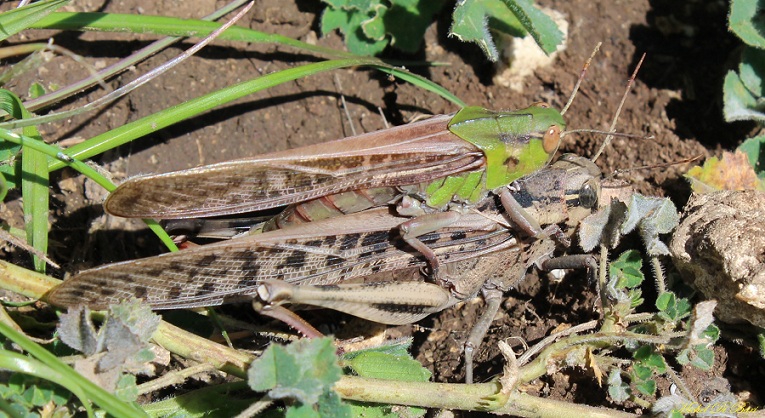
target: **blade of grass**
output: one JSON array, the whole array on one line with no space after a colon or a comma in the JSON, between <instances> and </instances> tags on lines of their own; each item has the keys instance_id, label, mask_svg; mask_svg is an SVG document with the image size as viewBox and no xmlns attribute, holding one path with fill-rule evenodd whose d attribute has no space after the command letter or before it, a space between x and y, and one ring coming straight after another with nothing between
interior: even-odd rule
<instances>
[{"instance_id":1,"label":"blade of grass","mask_svg":"<svg viewBox=\"0 0 765 418\"><path fill-rule=\"evenodd\" d=\"M28 243L39 252L46 254L48 243L48 207L49 197L48 193L49 175L47 168L48 164L48 159L46 155L26 146L26 141L22 141L22 159L21 163L22 173L22 192L24 219ZM45 260L33 254L35 269L40 272L44 272L46 267ZM32 136L31 140L42 140L35 127L26 127L24 132Z\"/></svg>"},{"instance_id":2,"label":"blade of grass","mask_svg":"<svg viewBox=\"0 0 765 418\"><path fill-rule=\"evenodd\" d=\"M54 29L88 31L127 32L182 37L205 37L222 26L218 23L192 19L183 19L171 17L124 14L102 13L74 13L56 12L33 24L30 28L41 29ZM354 54L310 44L277 34L270 34L238 26L234 26L225 31L219 38L223 40L241 41L255 43L276 43L329 58L346 58L355 57Z\"/></svg>"},{"instance_id":3,"label":"blade of grass","mask_svg":"<svg viewBox=\"0 0 765 418\"><path fill-rule=\"evenodd\" d=\"M48 0L38 2L8 11L0 14L0 41L4 40L13 35L21 31L30 27L50 13L69 2L71 0Z\"/></svg>"},{"instance_id":4,"label":"blade of grass","mask_svg":"<svg viewBox=\"0 0 765 418\"><path fill-rule=\"evenodd\" d=\"M56 383L64 387L76 396L80 401L86 410L90 418L94 416L91 404L83 389L66 376L58 373L40 362L17 353L6 350L0 351L0 368L14 372L30 375Z\"/></svg>"},{"instance_id":5,"label":"blade of grass","mask_svg":"<svg viewBox=\"0 0 765 418\"><path fill-rule=\"evenodd\" d=\"M27 243L40 253L47 254L48 238L48 194L49 174L47 169L48 161L46 154L28 146L32 142L42 142L42 138L35 126L23 127L24 136L29 139L21 142L22 149L21 172L21 184L25 227ZM0 107L13 117L19 119L30 118L31 114L24 108L20 99L8 90L0 89ZM45 260L33 254L33 258L35 269L40 272L44 272L46 265Z\"/></svg>"}]
</instances>

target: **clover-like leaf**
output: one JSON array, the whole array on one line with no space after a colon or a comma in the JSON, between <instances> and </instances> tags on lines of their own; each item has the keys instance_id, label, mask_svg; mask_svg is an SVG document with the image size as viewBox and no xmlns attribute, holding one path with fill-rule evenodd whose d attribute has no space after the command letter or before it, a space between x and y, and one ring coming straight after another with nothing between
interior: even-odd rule
<instances>
[{"instance_id":1,"label":"clover-like leaf","mask_svg":"<svg viewBox=\"0 0 765 418\"><path fill-rule=\"evenodd\" d=\"M334 384L341 377L341 370L338 364L334 346L330 338L320 338L316 339L303 339L285 347L275 344L268 347L260 358L254 361L248 371L248 383L254 391L269 391L269 395L274 399L289 398L294 399L305 405L316 404L324 393L329 392Z\"/></svg>"}]
</instances>

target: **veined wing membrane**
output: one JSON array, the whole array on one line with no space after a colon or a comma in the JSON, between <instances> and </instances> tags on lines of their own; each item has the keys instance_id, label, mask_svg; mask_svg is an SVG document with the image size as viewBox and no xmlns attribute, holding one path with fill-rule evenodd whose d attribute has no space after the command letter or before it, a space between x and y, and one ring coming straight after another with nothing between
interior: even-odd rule
<instances>
[{"instance_id":1,"label":"veined wing membrane","mask_svg":"<svg viewBox=\"0 0 765 418\"><path fill-rule=\"evenodd\" d=\"M387 207L305 224L299 227L259 234L154 257L107 265L82 272L67 280L48 295L48 301L59 306L85 305L95 309L102 309L113 303L134 297L146 300L154 309L185 308L216 305L244 300L254 294L261 280L273 279L302 284L331 284L376 273L425 266L425 261L421 255L399 240L395 228L403 218L389 214ZM478 214L473 214L473 226L446 229L424 236L423 240L447 264L490 252L516 247L516 241L512 233Z\"/></svg>"},{"instance_id":2,"label":"veined wing membrane","mask_svg":"<svg viewBox=\"0 0 765 418\"><path fill-rule=\"evenodd\" d=\"M419 122L316 145L263 155L257 158L237 160L176 172L130 179L119 186L104 203L106 211L116 216L164 219L174 219L224 215L262 210L299 202L347 190L421 183L451 174L477 168L484 163L484 154L473 145L451 133L446 126L452 115L443 115Z\"/></svg>"}]
</instances>

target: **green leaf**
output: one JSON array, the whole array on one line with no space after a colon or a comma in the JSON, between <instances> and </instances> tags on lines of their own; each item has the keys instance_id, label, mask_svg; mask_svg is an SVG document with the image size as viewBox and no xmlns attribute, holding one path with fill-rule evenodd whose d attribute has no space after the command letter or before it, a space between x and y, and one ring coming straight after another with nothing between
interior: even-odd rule
<instances>
[{"instance_id":1,"label":"green leaf","mask_svg":"<svg viewBox=\"0 0 765 418\"><path fill-rule=\"evenodd\" d=\"M754 120L762 123L765 119L765 81L765 51L750 47L745 49L742 54L738 74L730 70L726 76L723 87L724 114L726 121L747 120Z\"/></svg>"},{"instance_id":2,"label":"green leaf","mask_svg":"<svg viewBox=\"0 0 765 418\"><path fill-rule=\"evenodd\" d=\"M650 378L653 374L652 369L648 367L641 364L633 364L633 374L634 380L643 381Z\"/></svg>"},{"instance_id":3,"label":"green leaf","mask_svg":"<svg viewBox=\"0 0 765 418\"><path fill-rule=\"evenodd\" d=\"M640 346L633 354L633 358L639 361L645 360L647 358L652 354L652 350L651 347L647 346Z\"/></svg>"},{"instance_id":4,"label":"green leaf","mask_svg":"<svg viewBox=\"0 0 765 418\"><path fill-rule=\"evenodd\" d=\"M452 16L452 25L449 31L449 36L454 36L464 42L474 42L479 46L490 61L495 62L499 59L499 54L497 50L488 26L488 19L496 7L504 7L499 0L465 0L458 2Z\"/></svg>"},{"instance_id":5,"label":"green leaf","mask_svg":"<svg viewBox=\"0 0 765 418\"><path fill-rule=\"evenodd\" d=\"M379 40L371 38L364 33L363 25L368 23L376 18L380 10L375 10L372 4L351 4L335 8L331 5L323 12L321 20L321 32L325 35L333 30L338 29L344 36L345 41L349 51L357 55L372 56L381 53L389 43L389 39L386 36ZM374 33L373 24L370 28L370 32ZM375 3L379 5L379 1Z\"/></svg>"},{"instance_id":6,"label":"green leaf","mask_svg":"<svg viewBox=\"0 0 765 418\"><path fill-rule=\"evenodd\" d=\"M765 38L762 33L765 33L765 16L761 13L759 1L749 0L732 0L731 5L729 19L729 28L746 43L752 46L760 48L765 48Z\"/></svg>"},{"instance_id":7,"label":"green leaf","mask_svg":"<svg viewBox=\"0 0 765 418\"><path fill-rule=\"evenodd\" d=\"M694 347L696 355L692 359L690 364L702 370L710 370L714 365L714 351L706 347L706 345L698 345Z\"/></svg>"},{"instance_id":8,"label":"green leaf","mask_svg":"<svg viewBox=\"0 0 765 418\"><path fill-rule=\"evenodd\" d=\"M680 298L676 300L676 307L678 319L686 318L691 312L692 306L688 299L684 298Z\"/></svg>"},{"instance_id":9,"label":"green leaf","mask_svg":"<svg viewBox=\"0 0 765 418\"><path fill-rule=\"evenodd\" d=\"M125 374L120 377L114 392L115 396L121 400L127 402L132 402L137 400L139 394L136 382L136 376L128 374Z\"/></svg>"},{"instance_id":10,"label":"green leaf","mask_svg":"<svg viewBox=\"0 0 765 418\"><path fill-rule=\"evenodd\" d=\"M674 307L676 302L675 303L676 296L671 292L666 292L661 294L657 297L655 305L658 310L663 312L667 310L671 307Z\"/></svg>"},{"instance_id":11,"label":"green leaf","mask_svg":"<svg viewBox=\"0 0 765 418\"><path fill-rule=\"evenodd\" d=\"M534 6L531 0L502 0L515 15L529 34L534 38L536 42L548 56L552 54L563 41L563 34L552 19Z\"/></svg>"},{"instance_id":12,"label":"green leaf","mask_svg":"<svg viewBox=\"0 0 765 418\"><path fill-rule=\"evenodd\" d=\"M196 418L219 417L231 417L236 416L253 403L259 396L242 399L236 396L232 396L233 393L242 393L248 389L246 382L239 381L204 387L175 397L166 399L146 405L142 405L143 409L152 417L173 417Z\"/></svg>"},{"instance_id":13,"label":"green leaf","mask_svg":"<svg viewBox=\"0 0 765 418\"><path fill-rule=\"evenodd\" d=\"M430 379L432 373L414 360L408 350L411 346L412 338L404 341L352 352L343 355L343 366L348 368L359 376L384 379L394 379L402 381L419 381L424 382ZM422 416L428 411L424 408L412 407L402 407L396 411L392 411L390 405L360 404L352 403L353 415L371 418L394 418L399 416L416 417Z\"/></svg>"},{"instance_id":14,"label":"green leaf","mask_svg":"<svg viewBox=\"0 0 765 418\"><path fill-rule=\"evenodd\" d=\"M326 417L349 418L356 416L360 416L352 413L353 409L351 405L344 403L338 394L332 391L323 393L319 403L318 413L320 417Z\"/></svg>"},{"instance_id":15,"label":"green leaf","mask_svg":"<svg viewBox=\"0 0 765 418\"><path fill-rule=\"evenodd\" d=\"M655 372L660 374L666 372L666 363L663 358L660 354L653 352L647 359L643 360L643 364L653 369Z\"/></svg>"},{"instance_id":16,"label":"green leaf","mask_svg":"<svg viewBox=\"0 0 765 418\"><path fill-rule=\"evenodd\" d=\"M765 179L765 135L758 136L746 139L737 149L747 155L749 161L759 179Z\"/></svg>"},{"instance_id":17,"label":"green leaf","mask_svg":"<svg viewBox=\"0 0 765 418\"><path fill-rule=\"evenodd\" d=\"M35 82L30 85L30 86L28 90L28 94L30 98L34 99L46 94L46 90L45 89L40 83L36 82Z\"/></svg>"},{"instance_id":18,"label":"green leaf","mask_svg":"<svg viewBox=\"0 0 765 418\"><path fill-rule=\"evenodd\" d=\"M765 50L748 47L744 49L741 58L741 62L739 65L739 75L742 82L749 91L757 98L762 98L765 94L765 87L763 81L763 77L765 77Z\"/></svg>"},{"instance_id":19,"label":"green leaf","mask_svg":"<svg viewBox=\"0 0 765 418\"><path fill-rule=\"evenodd\" d=\"M509 36L522 38L529 34L513 12L501 1L492 1L486 3L486 6L489 11L488 14L488 25L491 31L509 35Z\"/></svg>"},{"instance_id":20,"label":"green leaf","mask_svg":"<svg viewBox=\"0 0 765 418\"><path fill-rule=\"evenodd\" d=\"M723 87L723 111L725 119L727 122L746 120L754 120L761 123L765 122L765 105L760 98L754 96L752 92L748 89L737 73L731 70L725 76Z\"/></svg>"},{"instance_id":21,"label":"green leaf","mask_svg":"<svg viewBox=\"0 0 765 418\"><path fill-rule=\"evenodd\" d=\"M341 370L337 363L334 346L330 338L320 338L318 339L304 339L285 347L273 344L265 351L261 357L253 362L248 372L248 382L251 388L256 391L269 391L269 396L276 399L289 398L297 400L304 404L310 405L317 403L323 393L331 391L332 385L341 377Z\"/></svg>"},{"instance_id":22,"label":"green leaf","mask_svg":"<svg viewBox=\"0 0 765 418\"><path fill-rule=\"evenodd\" d=\"M617 288L624 289L637 287L644 281L644 276L641 270L642 266L642 260L638 251L634 250L628 250L623 253L615 260L610 263L609 270L610 274L618 277Z\"/></svg>"},{"instance_id":23,"label":"green leaf","mask_svg":"<svg viewBox=\"0 0 765 418\"><path fill-rule=\"evenodd\" d=\"M23 7L13 9L4 13L0 14L0 41L7 39L8 37L26 29L34 23L39 21L50 13L69 2L69 0L46 0L28 4Z\"/></svg>"},{"instance_id":24,"label":"green leaf","mask_svg":"<svg viewBox=\"0 0 765 418\"><path fill-rule=\"evenodd\" d=\"M632 289L628 292L628 296L630 300L630 306L631 308L635 308L642 305L643 304L645 300L642 296L642 291L639 289Z\"/></svg>"},{"instance_id":25,"label":"green leaf","mask_svg":"<svg viewBox=\"0 0 765 418\"><path fill-rule=\"evenodd\" d=\"M324 35L337 28L344 35L347 48L353 53L360 55L376 55L383 51L389 43L395 48L408 53L415 53L421 48L425 30L434 21L434 16L443 6L446 0L393 0L389 2L377 0L367 1L325 1L328 5L321 18L321 30Z\"/></svg>"},{"instance_id":26,"label":"green leaf","mask_svg":"<svg viewBox=\"0 0 765 418\"><path fill-rule=\"evenodd\" d=\"M497 61L499 57L495 44L489 29L495 30L514 36L522 36L527 33L531 35L546 54L552 54L562 42L563 34L554 23L552 19L534 6L531 0L465 0L459 2L454 10L450 32L450 36L454 36L463 41L477 43L491 61Z\"/></svg>"},{"instance_id":27,"label":"green leaf","mask_svg":"<svg viewBox=\"0 0 765 418\"><path fill-rule=\"evenodd\" d=\"M248 372L248 383L251 389L257 392L261 392L270 390L276 387L279 381L277 373L276 352L277 349L275 345L270 345L267 350L263 352L259 358L253 362Z\"/></svg>"},{"instance_id":28,"label":"green leaf","mask_svg":"<svg viewBox=\"0 0 765 418\"><path fill-rule=\"evenodd\" d=\"M389 8L382 4L378 4L371 10L369 19L365 20L361 23L361 29L366 38L378 42L385 41L386 36L387 34L384 19L388 12Z\"/></svg>"},{"instance_id":29,"label":"green leaf","mask_svg":"<svg viewBox=\"0 0 765 418\"><path fill-rule=\"evenodd\" d=\"M673 323L689 316L691 313L692 306L688 300L684 298L677 298L673 292L665 292L657 297L655 305L659 311L659 316L665 320Z\"/></svg>"},{"instance_id":30,"label":"green leaf","mask_svg":"<svg viewBox=\"0 0 765 418\"><path fill-rule=\"evenodd\" d=\"M720 330L716 325L712 324L702 333L702 337L703 336L707 338L713 343L717 342L720 336Z\"/></svg>"},{"instance_id":31,"label":"green leaf","mask_svg":"<svg viewBox=\"0 0 765 418\"><path fill-rule=\"evenodd\" d=\"M322 418L318 411L314 410L313 405L307 404L298 403L297 405L290 405L286 410L284 414L285 418Z\"/></svg>"},{"instance_id":32,"label":"green leaf","mask_svg":"<svg viewBox=\"0 0 765 418\"><path fill-rule=\"evenodd\" d=\"M630 391L629 386L622 379L621 374L621 370L616 367L611 370L607 381L608 385L608 394L615 402L620 403L626 401L630 396Z\"/></svg>"},{"instance_id":33,"label":"green leaf","mask_svg":"<svg viewBox=\"0 0 765 418\"><path fill-rule=\"evenodd\" d=\"M21 150L21 146L7 141L0 141L0 173L6 183L6 189L12 189L18 187L19 181L19 164L17 164L16 158L19 154Z\"/></svg>"},{"instance_id":34,"label":"green leaf","mask_svg":"<svg viewBox=\"0 0 765 418\"><path fill-rule=\"evenodd\" d=\"M647 380L636 384L636 387L638 391L648 396L653 396L656 390L656 382L653 380Z\"/></svg>"},{"instance_id":35,"label":"green leaf","mask_svg":"<svg viewBox=\"0 0 765 418\"><path fill-rule=\"evenodd\" d=\"M50 394L44 391L37 385L32 385L27 389L23 395L26 400L33 406L41 407L50 401L49 397L46 395Z\"/></svg>"}]
</instances>

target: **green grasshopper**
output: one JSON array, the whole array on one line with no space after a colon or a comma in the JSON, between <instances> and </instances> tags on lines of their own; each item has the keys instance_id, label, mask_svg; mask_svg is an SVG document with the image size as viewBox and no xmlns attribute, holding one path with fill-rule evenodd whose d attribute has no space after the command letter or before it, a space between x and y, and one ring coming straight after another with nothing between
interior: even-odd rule
<instances>
[{"instance_id":1,"label":"green grasshopper","mask_svg":"<svg viewBox=\"0 0 765 418\"><path fill-rule=\"evenodd\" d=\"M439 116L423 121L317 145L268 154L255 158L231 161L177 172L131 179L120 185L107 199L104 206L107 212L118 216L166 219L225 215L262 210L322 198L328 207L347 213L385 204L401 195L401 191L376 195L369 191L389 187L400 187L416 208L401 208L399 213L411 215L413 219L403 219L399 227L406 242L424 254L434 272L438 271L439 259L418 237L460 220L464 208L475 204L491 192L505 193L508 184L545 166L558 148L565 124L562 114L545 104L537 104L521 110L495 112L476 107L467 107L453 115Z\"/></svg>"},{"instance_id":2,"label":"green grasshopper","mask_svg":"<svg viewBox=\"0 0 765 418\"><path fill-rule=\"evenodd\" d=\"M288 302L326 307L378 322L389 324L411 323L482 293L487 302L487 309L469 337L466 352L466 373L472 381L472 348L480 344L499 307L502 293L510 288L532 263L547 268L549 252L529 260L528 244L524 243L513 228L502 224L505 213L493 195L478 202L473 210L465 212L460 221L423 235L421 239L445 266L445 273L431 282L422 279L381 284L375 279L385 272L416 271L430 263L425 256L402 243L396 228L406 218L383 207L324 219L149 258L107 265L82 272L67 280L48 295L48 301L57 306L85 305L97 309L134 297L143 299L155 309L189 308L258 299L265 303L277 304ZM566 156L551 166L517 182L511 192L518 203L543 225L555 225L564 222L573 227L598 203L600 172L594 164L582 157ZM353 284L348 282L360 278L372 283Z\"/></svg>"}]
</instances>

